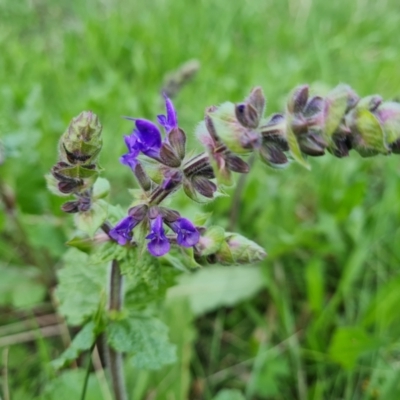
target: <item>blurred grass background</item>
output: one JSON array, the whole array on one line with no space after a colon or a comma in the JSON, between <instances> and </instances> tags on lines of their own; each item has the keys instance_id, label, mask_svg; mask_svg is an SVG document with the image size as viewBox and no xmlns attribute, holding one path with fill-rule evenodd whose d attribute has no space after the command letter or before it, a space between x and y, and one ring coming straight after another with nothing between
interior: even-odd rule
<instances>
[{"instance_id":1,"label":"blurred grass background","mask_svg":"<svg viewBox=\"0 0 400 400\"><path fill-rule=\"evenodd\" d=\"M98 114L104 125L104 147L100 160L113 186L113 200L127 206L127 188L133 185L131 173L117 161L124 150L122 135L128 133L132 125L120 117L126 115L152 118L163 110L159 94L165 74L190 59L198 59L202 67L195 79L179 93L175 101L181 125L190 137L206 106L229 100L240 101L254 85L262 85L268 98L268 114L282 110L288 92L298 84L310 83L315 90L324 91L342 82L348 83L361 95L380 93L385 99L400 98L399 48L400 6L397 0L374 1L274 0L213 1L209 0L93 1L0 0L0 135L7 157L0 169L0 183L10 198L15 196L15 210L10 211L0 202L0 341L3 371L0 382L9 388L11 399L70 399L79 397L80 370L69 370L57 377L48 365L66 346L65 331L48 329L56 322L51 294L56 283L55 276L73 223L59 211L61 201L47 192L43 176L55 162L57 141L72 117L89 108ZM311 173L294 164L288 170L277 172L257 163L247 180L235 229L264 246L270 255L260 266L263 289L234 306L197 314L194 320L184 304L177 302L164 312L181 361L157 373L126 370L131 399L240 399L240 392L247 399L400 399L400 252L399 161L396 156L364 159L353 153L349 159L338 160L329 155L312 161ZM225 197L202 209L213 212L214 222L227 227L232 201ZM87 399L107 398L94 375ZM189 216L195 208L178 197L177 201Z\"/></svg>"}]
</instances>

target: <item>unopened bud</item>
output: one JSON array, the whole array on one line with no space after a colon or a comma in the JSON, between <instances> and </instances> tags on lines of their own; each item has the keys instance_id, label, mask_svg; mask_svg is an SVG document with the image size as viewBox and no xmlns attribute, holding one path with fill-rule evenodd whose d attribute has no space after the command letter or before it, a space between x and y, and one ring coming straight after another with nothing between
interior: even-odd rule
<instances>
[{"instance_id":1,"label":"unopened bud","mask_svg":"<svg viewBox=\"0 0 400 400\"><path fill-rule=\"evenodd\" d=\"M260 142L260 134L251 128L247 128L239 122L236 116L236 108L234 104L229 102L224 103L214 111L209 113L212 120L212 124L210 124L216 133L216 137L221 139L222 142L233 152L239 154L245 154L259 146Z\"/></svg>"},{"instance_id":2,"label":"unopened bud","mask_svg":"<svg viewBox=\"0 0 400 400\"><path fill-rule=\"evenodd\" d=\"M211 226L205 230L202 234L196 247L197 252L201 256L208 256L217 253L220 248L225 241L225 232L223 228L218 226Z\"/></svg>"},{"instance_id":3,"label":"unopened bud","mask_svg":"<svg viewBox=\"0 0 400 400\"><path fill-rule=\"evenodd\" d=\"M225 233L225 245L221 246L220 250L215 254L218 261L222 264L245 264L257 262L263 260L267 255L264 249L260 246L254 242L238 234L231 233L233 234Z\"/></svg>"},{"instance_id":4,"label":"unopened bud","mask_svg":"<svg viewBox=\"0 0 400 400\"><path fill-rule=\"evenodd\" d=\"M303 85L298 87L292 92L292 93L289 98L289 100L287 105L287 109L289 113L294 114L301 113L306 105L307 103L309 93L309 89L308 85Z\"/></svg>"},{"instance_id":5,"label":"unopened bud","mask_svg":"<svg viewBox=\"0 0 400 400\"><path fill-rule=\"evenodd\" d=\"M230 171L240 173L248 173L250 169L249 164L248 164L238 156L237 156L230 152L228 152L224 157L227 167Z\"/></svg>"},{"instance_id":6,"label":"unopened bud","mask_svg":"<svg viewBox=\"0 0 400 400\"><path fill-rule=\"evenodd\" d=\"M159 211L163 218L166 222L173 222L180 218L181 217L178 211L174 210L164 207L158 207Z\"/></svg>"},{"instance_id":7,"label":"unopened bud","mask_svg":"<svg viewBox=\"0 0 400 400\"><path fill-rule=\"evenodd\" d=\"M371 111L375 111L383 101L383 98L379 95L371 95L361 99L357 104L357 108L359 109L363 108L368 110Z\"/></svg>"},{"instance_id":8,"label":"unopened bud","mask_svg":"<svg viewBox=\"0 0 400 400\"><path fill-rule=\"evenodd\" d=\"M264 141L260 148L259 152L261 160L271 167L276 168L283 168L288 165L289 161L287 157L280 147L276 142L270 141Z\"/></svg>"},{"instance_id":9,"label":"unopened bud","mask_svg":"<svg viewBox=\"0 0 400 400\"><path fill-rule=\"evenodd\" d=\"M175 152L172 146L167 143L163 143L160 150L160 158L163 163L168 166L174 168L179 167L181 164L181 160Z\"/></svg>"},{"instance_id":10,"label":"unopened bud","mask_svg":"<svg viewBox=\"0 0 400 400\"><path fill-rule=\"evenodd\" d=\"M142 221L147 214L149 210L149 209L147 205L143 204L140 204L129 209L128 211L128 215L132 217L137 221ZM152 207L150 210L151 210L156 207Z\"/></svg>"},{"instance_id":11,"label":"unopened bud","mask_svg":"<svg viewBox=\"0 0 400 400\"><path fill-rule=\"evenodd\" d=\"M172 130L168 136L169 142L174 150L181 160L185 157L185 156L186 135L183 130L177 127L173 129Z\"/></svg>"},{"instance_id":12,"label":"unopened bud","mask_svg":"<svg viewBox=\"0 0 400 400\"><path fill-rule=\"evenodd\" d=\"M298 141L301 151L308 155L313 156L321 156L325 154L325 148L327 147L327 143L316 133L311 131L305 134L298 136Z\"/></svg>"},{"instance_id":13,"label":"unopened bud","mask_svg":"<svg viewBox=\"0 0 400 400\"><path fill-rule=\"evenodd\" d=\"M394 102L383 102L377 109L374 114L378 119L384 131L386 140L389 145L394 153L399 154L400 150L399 148L400 130L400 103Z\"/></svg>"},{"instance_id":14,"label":"unopened bud","mask_svg":"<svg viewBox=\"0 0 400 400\"><path fill-rule=\"evenodd\" d=\"M61 210L67 213L78 213L79 211L79 202L77 201L68 201L61 206Z\"/></svg>"},{"instance_id":15,"label":"unopened bud","mask_svg":"<svg viewBox=\"0 0 400 400\"><path fill-rule=\"evenodd\" d=\"M253 129L257 127L259 123L259 118L258 113L255 107L254 107L250 104L244 103L240 103L235 106L235 114L237 119L241 125L247 128L253 128Z\"/></svg>"},{"instance_id":16,"label":"unopened bud","mask_svg":"<svg viewBox=\"0 0 400 400\"><path fill-rule=\"evenodd\" d=\"M147 191L151 189L151 181L146 172L140 163L137 163L134 169L134 173L137 180L140 185L144 191Z\"/></svg>"},{"instance_id":17,"label":"unopened bud","mask_svg":"<svg viewBox=\"0 0 400 400\"><path fill-rule=\"evenodd\" d=\"M197 175L192 178L192 182L193 188L203 196L209 198L213 198L213 196L216 190L217 190L217 186L212 182L206 178L198 175Z\"/></svg>"},{"instance_id":18,"label":"unopened bud","mask_svg":"<svg viewBox=\"0 0 400 400\"><path fill-rule=\"evenodd\" d=\"M263 91L261 87L254 87L251 92L249 96L246 98L245 102L249 104L254 107L257 111L258 115L258 120L260 120L263 116L265 111L266 101Z\"/></svg>"},{"instance_id":19,"label":"unopened bud","mask_svg":"<svg viewBox=\"0 0 400 400\"><path fill-rule=\"evenodd\" d=\"M62 136L59 143L60 160L72 164L89 164L95 161L102 147L102 140L101 135L102 127L96 114L95 114L90 111L84 111L72 120L64 134Z\"/></svg>"}]
</instances>

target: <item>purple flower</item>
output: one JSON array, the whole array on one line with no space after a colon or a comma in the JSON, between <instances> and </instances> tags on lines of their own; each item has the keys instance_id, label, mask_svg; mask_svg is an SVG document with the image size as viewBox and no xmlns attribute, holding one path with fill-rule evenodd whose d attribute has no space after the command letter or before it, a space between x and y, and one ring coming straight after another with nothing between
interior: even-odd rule
<instances>
[{"instance_id":1,"label":"purple flower","mask_svg":"<svg viewBox=\"0 0 400 400\"><path fill-rule=\"evenodd\" d=\"M137 157L139 156L140 152L151 158L158 158L162 142L161 137L161 133L158 127L150 121L143 119L135 119L135 123L136 127L131 135L125 137L125 143L128 149L128 153L124 154L120 159L121 163L128 166L133 170L136 166L138 162Z\"/></svg>"},{"instance_id":2,"label":"purple flower","mask_svg":"<svg viewBox=\"0 0 400 400\"><path fill-rule=\"evenodd\" d=\"M164 128L167 134L173 129L178 127L177 119L177 115L175 109L171 100L164 94L166 111L166 116L164 115L158 115L157 117L158 121Z\"/></svg>"},{"instance_id":3,"label":"purple flower","mask_svg":"<svg viewBox=\"0 0 400 400\"><path fill-rule=\"evenodd\" d=\"M171 227L177 234L177 243L184 247L191 247L197 244L200 238L200 234L192 222L185 218L180 218L171 223Z\"/></svg>"},{"instance_id":4,"label":"purple flower","mask_svg":"<svg viewBox=\"0 0 400 400\"><path fill-rule=\"evenodd\" d=\"M109 235L113 239L118 242L119 245L124 245L132 240L132 231L134 228L140 221L138 221L131 216L127 216L117 223L115 227L110 230Z\"/></svg>"},{"instance_id":5,"label":"purple flower","mask_svg":"<svg viewBox=\"0 0 400 400\"><path fill-rule=\"evenodd\" d=\"M154 256L158 257L163 255L167 253L170 249L170 244L165 234L163 227L163 220L160 214L154 220L151 225L151 233L145 238L150 240L147 246L150 253Z\"/></svg>"},{"instance_id":6,"label":"purple flower","mask_svg":"<svg viewBox=\"0 0 400 400\"><path fill-rule=\"evenodd\" d=\"M159 129L155 124L150 121L143 119L136 119L136 128L133 133L136 135L138 144L141 152L146 155L153 158L158 157L162 142L161 133Z\"/></svg>"}]
</instances>

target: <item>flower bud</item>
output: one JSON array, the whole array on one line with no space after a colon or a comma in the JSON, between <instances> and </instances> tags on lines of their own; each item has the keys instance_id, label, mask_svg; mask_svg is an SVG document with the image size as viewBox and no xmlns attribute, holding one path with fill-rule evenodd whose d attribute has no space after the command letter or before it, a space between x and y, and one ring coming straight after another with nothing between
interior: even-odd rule
<instances>
[{"instance_id":1,"label":"flower bud","mask_svg":"<svg viewBox=\"0 0 400 400\"><path fill-rule=\"evenodd\" d=\"M384 132L378 118L370 111L368 109L356 106L356 108L346 115L346 122L351 130L351 139L352 147L363 157L373 156L377 154L389 154L390 150L386 142Z\"/></svg>"},{"instance_id":2,"label":"flower bud","mask_svg":"<svg viewBox=\"0 0 400 400\"><path fill-rule=\"evenodd\" d=\"M144 204L140 204L129 209L128 211L128 215L132 217L137 221L142 221L145 217L149 211L149 207L148 206ZM153 208L152 206L151 210Z\"/></svg>"},{"instance_id":3,"label":"flower bud","mask_svg":"<svg viewBox=\"0 0 400 400\"><path fill-rule=\"evenodd\" d=\"M102 127L96 114L95 114L90 111L84 111L72 120L64 134L61 137L59 144L60 160L72 164L89 164L95 161L102 147L102 140L101 135Z\"/></svg>"},{"instance_id":4,"label":"flower bud","mask_svg":"<svg viewBox=\"0 0 400 400\"><path fill-rule=\"evenodd\" d=\"M258 87L253 88L249 96L246 98L245 102L249 104L257 110L258 118L259 121L263 116L265 111L266 101L262 88L258 86Z\"/></svg>"},{"instance_id":5,"label":"flower bud","mask_svg":"<svg viewBox=\"0 0 400 400\"><path fill-rule=\"evenodd\" d=\"M212 182L206 178L198 175L197 175L193 177L191 181L194 189L198 192L203 196L209 198L213 198L213 196L217 189L217 186Z\"/></svg>"},{"instance_id":6,"label":"flower bud","mask_svg":"<svg viewBox=\"0 0 400 400\"><path fill-rule=\"evenodd\" d=\"M185 157L185 156L186 135L183 130L177 127L176 127L169 133L168 138L170 144L177 154L181 160Z\"/></svg>"},{"instance_id":7,"label":"flower bud","mask_svg":"<svg viewBox=\"0 0 400 400\"><path fill-rule=\"evenodd\" d=\"M79 212L79 202L77 201L68 201L61 206L61 210L67 213L75 213Z\"/></svg>"},{"instance_id":8,"label":"flower bud","mask_svg":"<svg viewBox=\"0 0 400 400\"><path fill-rule=\"evenodd\" d=\"M375 111L383 101L383 98L379 95L371 95L361 99L357 104L357 108L362 109L360 108L364 108L370 111Z\"/></svg>"},{"instance_id":9,"label":"flower bud","mask_svg":"<svg viewBox=\"0 0 400 400\"><path fill-rule=\"evenodd\" d=\"M139 184L145 192L151 189L151 181L146 172L140 163L137 163L134 169L134 173L137 180Z\"/></svg>"},{"instance_id":10,"label":"flower bud","mask_svg":"<svg viewBox=\"0 0 400 400\"><path fill-rule=\"evenodd\" d=\"M196 246L196 250L199 256L208 256L217 253L220 248L225 240L225 232L223 228L218 226L211 226L205 230L202 234L197 245Z\"/></svg>"},{"instance_id":11,"label":"flower bud","mask_svg":"<svg viewBox=\"0 0 400 400\"><path fill-rule=\"evenodd\" d=\"M181 164L181 160L175 152L173 148L170 144L166 143L163 143L160 150L160 158L163 163L168 166L174 168L179 167Z\"/></svg>"},{"instance_id":12,"label":"flower bud","mask_svg":"<svg viewBox=\"0 0 400 400\"><path fill-rule=\"evenodd\" d=\"M233 103L227 102L208 114L212 121L212 125L210 124L216 135L232 152L239 154L245 154L259 146L260 142L260 134L256 131L250 128L247 128L239 122L236 116L236 107Z\"/></svg>"},{"instance_id":13,"label":"flower bud","mask_svg":"<svg viewBox=\"0 0 400 400\"><path fill-rule=\"evenodd\" d=\"M171 223L169 222L174 222L180 218L181 217L178 211L174 210L164 207L158 207L160 213L165 221Z\"/></svg>"},{"instance_id":14,"label":"flower bud","mask_svg":"<svg viewBox=\"0 0 400 400\"><path fill-rule=\"evenodd\" d=\"M273 168L283 168L288 165L289 161L287 157L280 147L276 142L270 141L264 141L259 150L260 157L262 161Z\"/></svg>"},{"instance_id":15,"label":"flower bud","mask_svg":"<svg viewBox=\"0 0 400 400\"><path fill-rule=\"evenodd\" d=\"M321 156L325 154L325 149L327 146L327 144L322 137L319 136L317 132L310 131L305 134L300 135L297 137L300 148L302 152L308 155L313 156Z\"/></svg>"},{"instance_id":16,"label":"flower bud","mask_svg":"<svg viewBox=\"0 0 400 400\"><path fill-rule=\"evenodd\" d=\"M259 117L256 108L249 104L244 103L240 103L235 106L235 114L237 119L241 125L247 128L251 128L253 129L257 127L259 123Z\"/></svg>"},{"instance_id":17,"label":"flower bud","mask_svg":"<svg viewBox=\"0 0 400 400\"><path fill-rule=\"evenodd\" d=\"M228 151L225 155L224 158L228 169L233 172L242 173L248 173L250 169L249 164L248 164L239 157Z\"/></svg>"},{"instance_id":18,"label":"flower bud","mask_svg":"<svg viewBox=\"0 0 400 400\"><path fill-rule=\"evenodd\" d=\"M215 255L218 262L229 265L236 264L245 264L257 262L263 260L267 255L264 249L254 242L238 234L232 233L225 233L225 241L218 251Z\"/></svg>"},{"instance_id":19,"label":"flower bud","mask_svg":"<svg viewBox=\"0 0 400 400\"><path fill-rule=\"evenodd\" d=\"M303 85L298 87L292 92L292 93L289 98L289 100L287 105L287 109L289 113L294 114L301 113L306 105L307 103L309 93L309 89L308 85Z\"/></svg>"},{"instance_id":20,"label":"flower bud","mask_svg":"<svg viewBox=\"0 0 400 400\"><path fill-rule=\"evenodd\" d=\"M399 140L400 138L400 103L394 102L383 102L377 109L374 114L378 119L384 131L385 135L386 141L389 145L393 153L400 154L400 144Z\"/></svg>"}]
</instances>

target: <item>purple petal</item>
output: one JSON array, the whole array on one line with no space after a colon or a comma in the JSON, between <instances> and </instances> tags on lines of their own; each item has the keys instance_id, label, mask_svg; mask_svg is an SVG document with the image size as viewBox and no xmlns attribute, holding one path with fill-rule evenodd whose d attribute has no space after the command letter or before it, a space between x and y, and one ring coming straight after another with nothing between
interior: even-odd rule
<instances>
[{"instance_id":1,"label":"purple petal","mask_svg":"<svg viewBox=\"0 0 400 400\"><path fill-rule=\"evenodd\" d=\"M198 231L191 221L185 218L181 218L171 224L172 229L177 233L177 240L178 244L184 247L191 247L197 244L200 238L200 235Z\"/></svg>"},{"instance_id":2,"label":"purple petal","mask_svg":"<svg viewBox=\"0 0 400 400\"><path fill-rule=\"evenodd\" d=\"M161 133L159 129L155 124L150 121L143 119L136 119L136 129L135 131L138 139L141 145L141 150L143 151L149 149L159 149L161 146Z\"/></svg>"},{"instance_id":3,"label":"purple petal","mask_svg":"<svg viewBox=\"0 0 400 400\"><path fill-rule=\"evenodd\" d=\"M120 162L124 165L128 166L133 170L136 166L138 162L137 158L138 154L132 153L127 153L120 157Z\"/></svg>"},{"instance_id":4,"label":"purple petal","mask_svg":"<svg viewBox=\"0 0 400 400\"><path fill-rule=\"evenodd\" d=\"M110 230L109 235L112 238L116 241L121 245L124 245L132 240L132 230L139 222L130 216L127 216L117 223L115 227Z\"/></svg>"},{"instance_id":5,"label":"purple petal","mask_svg":"<svg viewBox=\"0 0 400 400\"><path fill-rule=\"evenodd\" d=\"M124 140L129 152L135 151L138 147L136 132L134 130L133 133L131 135L125 136L124 135Z\"/></svg>"},{"instance_id":6,"label":"purple petal","mask_svg":"<svg viewBox=\"0 0 400 400\"><path fill-rule=\"evenodd\" d=\"M150 253L154 256L159 257L164 255L169 252L170 248L170 244L168 240L165 238L166 239L160 238L155 238L149 242L147 246Z\"/></svg>"},{"instance_id":7,"label":"purple petal","mask_svg":"<svg viewBox=\"0 0 400 400\"><path fill-rule=\"evenodd\" d=\"M171 100L165 95L164 94L166 111L166 116L164 115L158 115L158 121L164 128L167 133L171 132L170 131L178 126L177 117L177 115L175 109Z\"/></svg>"},{"instance_id":8,"label":"purple petal","mask_svg":"<svg viewBox=\"0 0 400 400\"><path fill-rule=\"evenodd\" d=\"M163 225L163 221L161 215L158 215L152 223L151 228L151 233L145 238L150 240L147 246L150 253L155 256L159 257L167 253L170 249L170 244L164 232Z\"/></svg>"}]
</instances>

